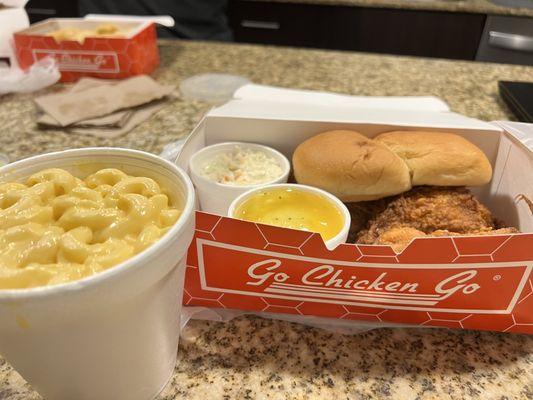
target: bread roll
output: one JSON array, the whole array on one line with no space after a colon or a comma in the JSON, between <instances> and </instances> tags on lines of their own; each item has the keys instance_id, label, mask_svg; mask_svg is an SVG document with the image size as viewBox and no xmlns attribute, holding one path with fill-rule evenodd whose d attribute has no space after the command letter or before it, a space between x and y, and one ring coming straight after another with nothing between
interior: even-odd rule
<instances>
[{"instance_id":1,"label":"bread roll","mask_svg":"<svg viewBox=\"0 0 533 400\"><path fill-rule=\"evenodd\" d=\"M366 137L358 132L345 130L339 130L321 133L303 142L297 147L293 155L293 165L295 177L298 183L314 186L326 190L345 202L352 202L373 200L401 193L410 189L411 185L409 171L406 164L396 155L385 146Z\"/></svg>"},{"instance_id":2,"label":"bread roll","mask_svg":"<svg viewBox=\"0 0 533 400\"><path fill-rule=\"evenodd\" d=\"M475 186L487 184L492 179L492 168L485 154L476 146L462 137L452 133L411 131L394 131L378 135L374 140L385 145L405 161L409 168L413 186L422 185L453 186Z\"/></svg>"}]
</instances>

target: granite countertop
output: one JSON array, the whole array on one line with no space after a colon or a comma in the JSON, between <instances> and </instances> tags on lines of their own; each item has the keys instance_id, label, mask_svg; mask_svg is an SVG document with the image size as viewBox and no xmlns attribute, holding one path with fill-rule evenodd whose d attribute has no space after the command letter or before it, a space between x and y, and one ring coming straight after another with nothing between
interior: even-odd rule
<instances>
[{"instance_id":1,"label":"granite countertop","mask_svg":"<svg viewBox=\"0 0 533 400\"><path fill-rule=\"evenodd\" d=\"M438 329L378 329L352 336L342 335L290 323L247 316L225 323L194 321L189 323L183 335L175 375L158 399L370 399L533 399L533 336ZM185 77L204 72L227 72L246 76L255 82L294 88L325 90L358 95L436 95L447 101L453 111L486 120L507 119L511 116L497 95L497 79L533 81L533 67L503 65L376 55L240 45L163 41L161 45L162 65L154 76L161 82L177 84ZM124 136L112 140L84 137L55 130L41 131L35 127L35 110L31 95L8 95L0 98L0 151L16 159L43 152L75 147L108 145L135 148L159 153L164 145L187 134L211 105L179 98L151 119ZM7 363L0 359L0 400L36 400L40 398Z\"/></svg>"},{"instance_id":2,"label":"granite countertop","mask_svg":"<svg viewBox=\"0 0 533 400\"><path fill-rule=\"evenodd\" d=\"M427 10L471 13L514 16L533 17L533 8L518 7L508 7L495 4L487 0L246 0L249 1L266 1L292 3L327 5L336 6L334 5L353 6L375 8L391 8L398 9Z\"/></svg>"}]
</instances>

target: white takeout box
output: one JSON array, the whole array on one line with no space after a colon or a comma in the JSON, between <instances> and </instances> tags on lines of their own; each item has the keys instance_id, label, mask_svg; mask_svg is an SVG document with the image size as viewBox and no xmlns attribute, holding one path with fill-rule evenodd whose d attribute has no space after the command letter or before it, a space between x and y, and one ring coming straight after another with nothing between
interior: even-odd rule
<instances>
[{"instance_id":1,"label":"white takeout box","mask_svg":"<svg viewBox=\"0 0 533 400\"><path fill-rule=\"evenodd\" d=\"M530 276L533 265L533 213L525 199L532 199L533 175L533 152L500 126L448 112L373 109L247 100L231 101L209 112L192 133L177 160L179 166L187 168L189 157L204 146L227 141L246 141L271 146L290 158L295 147L307 138L324 131L336 129L352 129L371 137L391 130L425 130L453 132L466 138L485 152L495 171L490 185L471 189L479 199L490 208L494 215L525 233L489 236L416 238L399 254L388 246L374 245L344 244L332 251L327 250L318 234L262 225L201 212L197 213L195 240L189 249L184 305L291 316L293 321L303 321L309 317L329 318L330 324L360 321L522 332L533 332L533 296L528 296L533 287ZM323 274L324 279L309 283L308 273L330 266L332 271ZM377 284L355 290L350 286L350 277ZM345 286L330 287L332 275L344 277ZM387 293L380 284L380 279L394 279Z\"/></svg>"}]
</instances>

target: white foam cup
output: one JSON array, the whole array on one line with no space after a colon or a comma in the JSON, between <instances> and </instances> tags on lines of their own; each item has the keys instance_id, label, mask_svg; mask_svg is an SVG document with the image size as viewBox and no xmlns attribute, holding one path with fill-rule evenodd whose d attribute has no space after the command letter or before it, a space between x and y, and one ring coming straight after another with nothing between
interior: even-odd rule
<instances>
[{"instance_id":1,"label":"white foam cup","mask_svg":"<svg viewBox=\"0 0 533 400\"><path fill-rule=\"evenodd\" d=\"M189 171L196 190L202 211L222 215L226 215L229 207L234 199L243 193L253 188L264 186L270 184L282 183L287 181L290 170L290 162L283 154L276 150L267 146L253 143L239 142L225 142L205 147L200 150L191 157L189 164ZM208 179L202 175L201 170L204 165L215 156L219 154L232 152L237 146L242 149L249 149L261 151L275 159L283 170L281 175L267 182L257 184L239 185L232 185L220 183Z\"/></svg>"},{"instance_id":2,"label":"white foam cup","mask_svg":"<svg viewBox=\"0 0 533 400\"><path fill-rule=\"evenodd\" d=\"M0 353L46 400L145 400L155 397L171 377L176 363L186 253L194 233L194 193L192 184L186 174L177 166L154 155L134 150L111 148L86 148L46 154L15 162L0 169L0 181L20 181L41 170L53 167L65 169L79 177L84 177L100 168L117 168L129 174L154 178L165 188L173 201L182 207L183 212L176 224L157 242L144 251L112 268L81 280L58 285L26 289L0 290Z\"/></svg>"},{"instance_id":3,"label":"white foam cup","mask_svg":"<svg viewBox=\"0 0 533 400\"><path fill-rule=\"evenodd\" d=\"M330 193L318 188L310 186L298 184L287 184L274 184L262 187L250 189L233 200L228 210L228 216L232 218L238 218L235 214L240 205L250 198L254 196L259 192L280 189L290 189L303 191L318 195L328 201L337 208L342 215L343 221L343 225L340 231L333 237L325 242L326 247L331 250L336 248L339 244L346 243L348 236L351 223L351 216L349 211L345 204L343 203L336 197Z\"/></svg>"}]
</instances>

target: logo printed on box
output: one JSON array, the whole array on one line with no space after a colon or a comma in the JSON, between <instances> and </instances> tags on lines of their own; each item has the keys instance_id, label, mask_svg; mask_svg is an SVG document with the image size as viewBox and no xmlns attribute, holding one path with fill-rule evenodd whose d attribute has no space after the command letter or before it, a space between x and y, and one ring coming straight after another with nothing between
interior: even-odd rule
<instances>
[{"instance_id":1,"label":"logo printed on box","mask_svg":"<svg viewBox=\"0 0 533 400\"><path fill-rule=\"evenodd\" d=\"M340 261L288 254L284 254L201 239L197 239L198 265L202 290L293 300L404 310L449 312L483 314L506 314L512 312L533 268L533 263L447 264L438 264L421 266L401 264L374 264ZM217 267L222 258L231 270L232 280L228 279L227 272Z\"/></svg>"},{"instance_id":2,"label":"logo printed on box","mask_svg":"<svg viewBox=\"0 0 533 400\"><path fill-rule=\"evenodd\" d=\"M48 56L53 56L58 63L59 69L63 71L93 72L104 73L115 73L119 72L119 66L117 54L111 51L94 51L64 50L42 49L32 49L34 61L37 61Z\"/></svg>"}]
</instances>

